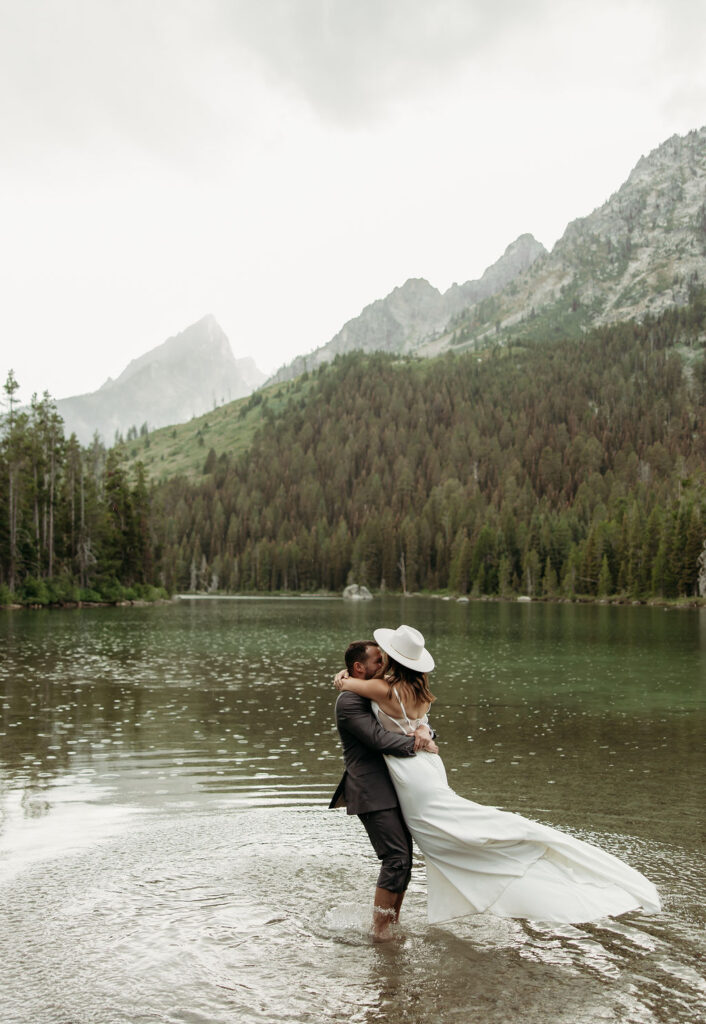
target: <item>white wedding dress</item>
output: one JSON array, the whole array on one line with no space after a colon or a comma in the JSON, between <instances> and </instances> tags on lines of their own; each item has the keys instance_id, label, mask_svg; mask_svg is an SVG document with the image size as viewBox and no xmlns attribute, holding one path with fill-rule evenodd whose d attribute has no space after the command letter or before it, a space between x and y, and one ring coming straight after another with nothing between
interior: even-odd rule
<instances>
[{"instance_id":1,"label":"white wedding dress","mask_svg":"<svg viewBox=\"0 0 706 1024\"><path fill-rule=\"evenodd\" d=\"M661 909L656 887L637 871L607 852L555 829L514 814L462 798L449 787L443 762L438 755L422 752L411 758L384 756L409 830L426 859L429 923L436 923L485 911L505 918L521 918L550 923L582 923L637 910L655 914ZM391 718L372 701L373 710L383 728L408 734L427 719L409 720L400 700L403 719Z\"/></svg>"}]
</instances>

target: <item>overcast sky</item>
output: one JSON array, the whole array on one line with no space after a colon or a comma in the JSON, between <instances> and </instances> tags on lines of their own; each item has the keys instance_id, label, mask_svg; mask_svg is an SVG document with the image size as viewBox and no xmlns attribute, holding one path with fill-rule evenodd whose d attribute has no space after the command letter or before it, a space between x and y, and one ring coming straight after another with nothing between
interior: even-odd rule
<instances>
[{"instance_id":1,"label":"overcast sky","mask_svg":"<svg viewBox=\"0 0 706 1024\"><path fill-rule=\"evenodd\" d=\"M24 399L47 388L56 398L95 389L130 361L208 313L216 315L238 356L251 355L265 372L328 341L346 321L410 277L425 277L438 288L478 277L520 233L531 232L550 249L571 219L588 214L621 185L638 159L669 137L706 124L706 17L701 0L182 0L0 0L0 276L0 376L14 367Z\"/></svg>"}]
</instances>

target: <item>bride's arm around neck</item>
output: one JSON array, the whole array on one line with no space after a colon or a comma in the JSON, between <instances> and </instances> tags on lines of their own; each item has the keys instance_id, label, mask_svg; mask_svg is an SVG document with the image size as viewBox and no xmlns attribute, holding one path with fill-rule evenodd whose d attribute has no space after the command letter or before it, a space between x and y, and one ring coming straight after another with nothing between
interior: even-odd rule
<instances>
[{"instance_id":1,"label":"bride's arm around neck","mask_svg":"<svg viewBox=\"0 0 706 1024\"><path fill-rule=\"evenodd\" d=\"M401 704L395 693L390 694L390 684L387 679L379 677L368 679L360 679L352 677L345 673L339 673L335 682L336 688L341 691L349 691L376 702L388 717L399 718L402 713ZM429 705L418 706L410 704L413 718L421 719L425 717L429 710Z\"/></svg>"},{"instance_id":2,"label":"bride's arm around neck","mask_svg":"<svg viewBox=\"0 0 706 1024\"><path fill-rule=\"evenodd\" d=\"M383 679L378 677L369 679L360 679L352 677L347 674L340 674L336 678L335 684L337 689L341 691L348 691L356 693L361 696L379 703L388 700L389 684Z\"/></svg>"}]
</instances>

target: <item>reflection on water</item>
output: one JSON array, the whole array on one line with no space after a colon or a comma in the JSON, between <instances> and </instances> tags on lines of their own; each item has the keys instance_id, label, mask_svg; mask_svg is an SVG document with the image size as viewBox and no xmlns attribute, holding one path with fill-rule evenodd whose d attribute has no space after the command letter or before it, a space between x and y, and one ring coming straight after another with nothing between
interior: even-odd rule
<instances>
[{"instance_id":1,"label":"reflection on water","mask_svg":"<svg viewBox=\"0 0 706 1024\"><path fill-rule=\"evenodd\" d=\"M390 599L355 606L338 602L189 602L175 607L6 614L0 620L0 950L3 1024L68 1024L128 1022L378 1022L561 1021L696 1022L706 995L704 979L703 725L706 645L703 613L625 608L482 604ZM402 620L418 625L437 657L435 721L452 785L465 796L517 810L601 845L643 870L660 887L665 913L652 919L634 915L589 926L553 928L480 916L433 929L426 924L424 863L416 861L398 940L386 947L371 947L366 930L377 867L360 824L325 808L341 770L330 681L346 642Z\"/></svg>"}]
</instances>

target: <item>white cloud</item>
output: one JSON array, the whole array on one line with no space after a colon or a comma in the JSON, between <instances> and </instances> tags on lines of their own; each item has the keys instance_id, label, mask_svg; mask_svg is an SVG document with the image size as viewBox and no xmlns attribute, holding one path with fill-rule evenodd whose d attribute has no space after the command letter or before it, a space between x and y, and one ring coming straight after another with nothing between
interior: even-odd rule
<instances>
[{"instance_id":1,"label":"white cloud","mask_svg":"<svg viewBox=\"0 0 706 1024\"><path fill-rule=\"evenodd\" d=\"M384 114L390 101L416 93L452 78L456 71L494 47L506 36L523 34L531 25L542 25L548 5L547 1L496 0L492 5L483 0L363 0L348 2L337 0L275 0L254 6L247 0L238 0L223 6L236 39L246 42L273 78L301 92L321 115L333 120L367 121Z\"/></svg>"}]
</instances>

